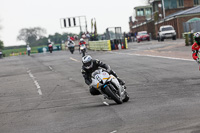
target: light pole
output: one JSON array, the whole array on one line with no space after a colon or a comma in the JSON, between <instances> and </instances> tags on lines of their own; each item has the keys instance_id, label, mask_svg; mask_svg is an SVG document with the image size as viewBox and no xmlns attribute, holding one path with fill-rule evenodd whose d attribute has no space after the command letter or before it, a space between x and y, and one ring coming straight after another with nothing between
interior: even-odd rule
<instances>
[{"instance_id":1,"label":"light pole","mask_svg":"<svg viewBox=\"0 0 200 133\"><path fill-rule=\"evenodd\" d=\"M164 0L162 0L163 12L163 16L165 20L165 9L164 4Z\"/></svg>"}]
</instances>

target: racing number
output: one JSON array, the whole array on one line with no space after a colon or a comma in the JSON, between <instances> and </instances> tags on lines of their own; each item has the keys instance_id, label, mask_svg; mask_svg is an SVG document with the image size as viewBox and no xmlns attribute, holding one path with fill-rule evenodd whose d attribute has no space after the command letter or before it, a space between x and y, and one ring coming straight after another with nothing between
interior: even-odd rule
<instances>
[{"instance_id":1,"label":"racing number","mask_svg":"<svg viewBox=\"0 0 200 133\"><path fill-rule=\"evenodd\" d=\"M100 83L101 79L97 74L95 77Z\"/></svg>"}]
</instances>

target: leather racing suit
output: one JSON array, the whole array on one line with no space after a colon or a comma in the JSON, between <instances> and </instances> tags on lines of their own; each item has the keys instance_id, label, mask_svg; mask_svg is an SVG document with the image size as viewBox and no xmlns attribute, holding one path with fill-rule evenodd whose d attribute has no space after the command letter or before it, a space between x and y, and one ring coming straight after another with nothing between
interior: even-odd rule
<instances>
[{"instance_id":1,"label":"leather racing suit","mask_svg":"<svg viewBox=\"0 0 200 133\"><path fill-rule=\"evenodd\" d=\"M80 52L80 47L83 43L86 47L86 42L84 40L83 42L79 42L79 54ZM86 49L85 48L85 50L86 50Z\"/></svg>"},{"instance_id":2,"label":"leather racing suit","mask_svg":"<svg viewBox=\"0 0 200 133\"><path fill-rule=\"evenodd\" d=\"M100 67L105 69L107 70L109 74L111 74L117 78L120 83L120 84L124 85L125 84L123 80L122 82L121 78L120 80L116 73L112 70L111 70L110 66L104 63L103 62L96 59L91 61L93 62L93 64L92 68L88 69L87 69L83 66L82 65L82 69L81 71L83 76L85 80L85 82L88 86L89 85L92 83L91 74ZM99 95L100 93L99 91L92 87L90 89L90 93L93 95Z\"/></svg>"},{"instance_id":3,"label":"leather racing suit","mask_svg":"<svg viewBox=\"0 0 200 133\"><path fill-rule=\"evenodd\" d=\"M199 45L195 42L192 46L192 53L193 51L192 56L194 60L195 60L199 59L198 55L200 51L200 45Z\"/></svg>"}]
</instances>

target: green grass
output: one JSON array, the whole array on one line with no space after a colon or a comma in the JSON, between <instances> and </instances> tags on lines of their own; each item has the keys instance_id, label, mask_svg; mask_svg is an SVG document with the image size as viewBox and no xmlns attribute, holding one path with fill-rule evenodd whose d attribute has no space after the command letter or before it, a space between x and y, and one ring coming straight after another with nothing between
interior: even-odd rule
<instances>
[{"instance_id":1,"label":"green grass","mask_svg":"<svg viewBox=\"0 0 200 133\"><path fill-rule=\"evenodd\" d=\"M20 53L20 51L23 55L25 51L26 53L26 46L24 46L24 48L11 49L7 49L2 51L6 58L7 57L11 55L9 54L16 53ZM31 47L31 53L37 53L38 52L37 48L44 47L46 47L46 45L42 46L35 46Z\"/></svg>"}]
</instances>

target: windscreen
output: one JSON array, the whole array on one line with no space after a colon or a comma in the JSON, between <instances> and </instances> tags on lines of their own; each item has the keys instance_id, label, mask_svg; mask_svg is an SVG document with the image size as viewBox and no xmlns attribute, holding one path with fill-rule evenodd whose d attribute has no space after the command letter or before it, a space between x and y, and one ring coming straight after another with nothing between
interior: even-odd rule
<instances>
[{"instance_id":1,"label":"windscreen","mask_svg":"<svg viewBox=\"0 0 200 133\"><path fill-rule=\"evenodd\" d=\"M163 30L161 31L165 31L174 30L173 27L166 27L161 29Z\"/></svg>"},{"instance_id":2,"label":"windscreen","mask_svg":"<svg viewBox=\"0 0 200 133\"><path fill-rule=\"evenodd\" d=\"M148 34L145 32L138 32L138 34L139 36Z\"/></svg>"},{"instance_id":3,"label":"windscreen","mask_svg":"<svg viewBox=\"0 0 200 133\"><path fill-rule=\"evenodd\" d=\"M94 77L98 74L100 74L100 72L101 71L97 70L92 73L92 77Z\"/></svg>"}]
</instances>

